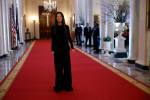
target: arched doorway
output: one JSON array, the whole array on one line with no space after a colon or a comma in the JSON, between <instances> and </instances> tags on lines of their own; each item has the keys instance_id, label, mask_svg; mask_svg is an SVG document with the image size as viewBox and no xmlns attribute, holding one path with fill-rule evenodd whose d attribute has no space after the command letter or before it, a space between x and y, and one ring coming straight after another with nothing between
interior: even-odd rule
<instances>
[{"instance_id":1,"label":"arched doorway","mask_svg":"<svg viewBox=\"0 0 150 100\"><path fill-rule=\"evenodd\" d=\"M55 21L55 15L57 11L54 11L50 12L44 11L44 7L43 6L39 6L39 27L40 35L40 39L45 40L51 39L51 26L53 26Z\"/></svg>"}]
</instances>

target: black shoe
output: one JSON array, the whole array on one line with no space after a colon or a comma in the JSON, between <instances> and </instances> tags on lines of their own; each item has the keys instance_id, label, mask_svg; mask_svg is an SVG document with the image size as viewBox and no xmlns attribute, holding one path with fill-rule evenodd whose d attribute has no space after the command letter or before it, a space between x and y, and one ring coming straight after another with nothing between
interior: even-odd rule
<instances>
[{"instance_id":1,"label":"black shoe","mask_svg":"<svg viewBox=\"0 0 150 100\"><path fill-rule=\"evenodd\" d=\"M64 90L67 91L73 91L73 88L71 87L65 87Z\"/></svg>"},{"instance_id":2,"label":"black shoe","mask_svg":"<svg viewBox=\"0 0 150 100\"><path fill-rule=\"evenodd\" d=\"M53 88L57 94L59 92L63 89L62 88L54 87L53 87Z\"/></svg>"},{"instance_id":3,"label":"black shoe","mask_svg":"<svg viewBox=\"0 0 150 100\"><path fill-rule=\"evenodd\" d=\"M99 51L96 51L93 53L98 54L99 54Z\"/></svg>"}]
</instances>

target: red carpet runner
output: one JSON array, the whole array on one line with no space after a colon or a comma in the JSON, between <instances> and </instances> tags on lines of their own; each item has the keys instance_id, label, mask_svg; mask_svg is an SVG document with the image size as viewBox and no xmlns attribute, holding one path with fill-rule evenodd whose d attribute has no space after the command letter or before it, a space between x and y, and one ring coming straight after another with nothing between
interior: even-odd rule
<instances>
[{"instance_id":1,"label":"red carpet runner","mask_svg":"<svg viewBox=\"0 0 150 100\"><path fill-rule=\"evenodd\" d=\"M119 76L98 63L77 50L76 49L75 55L71 53L72 71L73 86L74 90L71 92L62 91L59 93L55 93L53 89L53 88L55 81L55 73L54 66L53 61L54 63L53 57L51 54L51 49L50 45L51 45L50 41L36 41L36 42L22 67L3 99L4 100L149 100L149 94L143 91L137 87L125 80Z\"/></svg>"}]
</instances>

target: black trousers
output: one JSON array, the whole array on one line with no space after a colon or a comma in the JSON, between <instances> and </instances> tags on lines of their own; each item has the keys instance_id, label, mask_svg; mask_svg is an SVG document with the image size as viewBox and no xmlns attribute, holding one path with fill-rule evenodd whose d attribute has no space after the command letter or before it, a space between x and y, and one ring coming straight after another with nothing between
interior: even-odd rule
<instances>
[{"instance_id":1,"label":"black trousers","mask_svg":"<svg viewBox=\"0 0 150 100\"><path fill-rule=\"evenodd\" d=\"M79 44L79 39L77 33L75 36L77 44Z\"/></svg>"},{"instance_id":2,"label":"black trousers","mask_svg":"<svg viewBox=\"0 0 150 100\"><path fill-rule=\"evenodd\" d=\"M68 87L72 87L72 83L71 68L70 55L69 51L57 51L59 52L55 51L54 56L55 71L56 73L55 86L59 88L63 88L63 87L67 88Z\"/></svg>"},{"instance_id":3,"label":"black trousers","mask_svg":"<svg viewBox=\"0 0 150 100\"><path fill-rule=\"evenodd\" d=\"M89 39L89 46L91 46L91 36L86 36L86 41L85 45L87 46L87 42Z\"/></svg>"},{"instance_id":4,"label":"black trousers","mask_svg":"<svg viewBox=\"0 0 150 100\"><path fill-rule=\"evenodd\" d=\"M79 43L81 46L82 42L81 35L79 33L78 35Z\"/></svg>"},{"instance_id":5,"label":"black trousers","mask_svg":"<svg viewBox=\"0 0 150 100\"><path fill-rule=\"evenodd\" d=\"M99 51L99 40L97 38L93 38L94 42L94 51L95 49L98 54Z\"/></svg>"}]
</instances>

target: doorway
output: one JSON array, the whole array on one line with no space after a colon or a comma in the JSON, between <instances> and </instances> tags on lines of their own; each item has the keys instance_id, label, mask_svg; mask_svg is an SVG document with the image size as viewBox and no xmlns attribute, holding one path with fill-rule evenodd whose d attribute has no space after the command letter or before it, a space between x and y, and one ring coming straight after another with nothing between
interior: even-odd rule
<instances>
[{"instance_id":1,"label":"doorway","mask_svg":"<svg viewBox=\"0 0 150 100\"><path fill-rule=\"evenodd\" d=\"M40 38L42 40L47 40L51 39L51 26L53 26L55 22L55 15L57 11L54 11L50 12L44 11L44 7L43 6L39 6L39 24Z\"/></svg>"}]
</instances>

